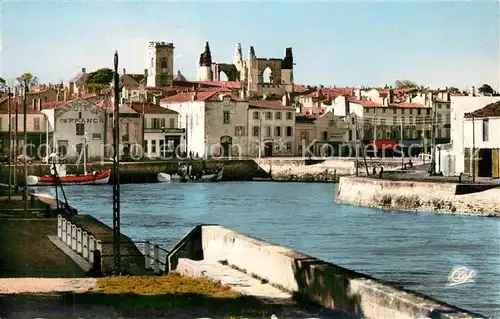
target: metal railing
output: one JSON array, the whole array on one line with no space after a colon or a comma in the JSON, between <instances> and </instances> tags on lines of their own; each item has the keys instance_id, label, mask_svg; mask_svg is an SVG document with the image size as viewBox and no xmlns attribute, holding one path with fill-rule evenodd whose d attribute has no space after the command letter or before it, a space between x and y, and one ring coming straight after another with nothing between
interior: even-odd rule
<instances>
[{"instance_id":1,"label":"metal railing","mask_svg":"<svg viewBox=\"0 0 500 319\"><path fill-rule=\"evenodd\" d=\"M96 268L101 268L102 242L98 240L92 235L83 230L60 215L58 215L57 237L71 249L82 257Z\"/></svg>"}]
</instances>

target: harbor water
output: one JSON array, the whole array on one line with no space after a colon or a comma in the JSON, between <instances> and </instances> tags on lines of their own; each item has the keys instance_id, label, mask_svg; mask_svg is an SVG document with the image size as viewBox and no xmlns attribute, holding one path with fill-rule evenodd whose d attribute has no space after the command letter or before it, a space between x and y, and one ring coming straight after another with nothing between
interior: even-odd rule
<instances>
[{"instance_id":1,"label":"harbor water","mask_svg":"<svg viewBox=\"0 0 500 319\"><path fill-rule=\"evenodd\" d=\"M494 318L500 318L500 219L466 216L453 216L444 214L386 211L334 204L335 185L331 184L248 182L192 184L169 183L161 184L121 184L121 222L122 232L137 241L150 240L168 249L196 224L205 223L220 224L234 230L254 236L270 242L286 246L307 254L387 281L396 282L404 287L430 296L447 303ZM65 191L70 205L78 209L79 213L89 213L107 224L112 226L112 185L96 186L66 186ZM447 286L447 279L454 266L463 266L476 271L474 281L463 285ZM55 195L54 188L39 188L39 190Z\"/></svg>"}]
</instances>

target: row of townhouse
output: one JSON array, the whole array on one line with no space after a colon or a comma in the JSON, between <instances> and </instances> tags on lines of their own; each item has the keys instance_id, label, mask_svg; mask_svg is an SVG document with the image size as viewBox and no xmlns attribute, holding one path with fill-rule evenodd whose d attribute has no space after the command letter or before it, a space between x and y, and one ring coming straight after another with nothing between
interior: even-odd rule
<instances>
[{"instance_id":1,"label":"row of townhouse","mask_svg":"<svg viewBox=\"0 0 500 319\"><path fill-rule=\"evenodd\" d=\"M296 96L297 111L305 115L315 115L330 112L337 116L344 117L348 127L345 142L353 145L358 138L365 144L373 144L380 148L382 144L391 145L397 143L405 145L412 145L419 144L423 150L429 152L432 141L439 143L447 143L450 139L450 99L452 94L445 90L419 92L414 90L404 89L397 90L387 89L382 90L372 89L340 88L321 88L317 90Z\"/></svg>"},{"instance_id":2,"label":"row of townhouse","mask_svg":"<svg viewBox=\"0 0 500 319\"><path fill-rule=\"evenodd\" d=\"M27 120L27 152L29 156L40 158L52 152L57 152L70 158L78 158L82 153L83 146L87 145L87 157L95 159L112 156L113 134L113 104L107 99L96 102L83 98L76 98L68 101L52 101L28 106L26 114ZM128 153L137 157L146 156L151 157L166 156L176 150L185 152L185 138L184 131L178 128L179 113L148 103L134 103L120 105L120 150L122 154ZM1 101L0 106L0 141L1 149L5 154L13 144L17 137L18 153L21 153L24 146L23 123L24 108L20 102L12 99ZM17 131L16 128L16 107L17 111ZM9 131L9 112L11 125Z\"/></svg>"}]
</instances>

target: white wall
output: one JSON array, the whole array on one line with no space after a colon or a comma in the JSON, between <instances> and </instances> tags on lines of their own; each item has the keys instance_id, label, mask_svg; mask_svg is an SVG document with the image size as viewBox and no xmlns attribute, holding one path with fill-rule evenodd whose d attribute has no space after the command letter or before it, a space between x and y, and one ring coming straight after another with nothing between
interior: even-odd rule
<instances>
[{"instance_id":1,"label":"white wall","mask_svg":"<svg viewBox=\"0 0 500 319\"><path fill-rule=\"evenodd\" d=\"M472 148L473 146L477 149L484 148L500 148L500 135L497 131L500 126L500 117L495 118L483 118L475 119L473 122L472 119L464 119L464 148ZM488 141L483 141L483 119L488 119ZM473 141L473 131L475 136Z\"/></svg>"},{"instance_id":2,"label":"white wall","mask_svg":"<svg viewBox=\"0 0 500 319\"><path fill-rule=\"evenodd\" d=\"M192 101L190 102L161 102L160 106L173 110L179 113L179 122L178 127L186 130L187 153L191 152L195 155L197 152L200 157L203 157L205 153L205 102L201 101Z\"/></svg>"},{"instance_id":3,"label":"white wall","mask_svg":"<svg viewBox=\"0 0 500 319\"><path fill-rule=\"evenodd\" d=\"M470 96L451 96L450 117L450 122L451 126L450 131L450 141L453 146L453 153L455 156L456 161L455 166L455 174L457 175L464 172L464 141L465 137L464 130L464 114L480 109L489 104L500 101L500 97ZM491 124L489 128L493 129Z\"/></svg>"}]
</instances>

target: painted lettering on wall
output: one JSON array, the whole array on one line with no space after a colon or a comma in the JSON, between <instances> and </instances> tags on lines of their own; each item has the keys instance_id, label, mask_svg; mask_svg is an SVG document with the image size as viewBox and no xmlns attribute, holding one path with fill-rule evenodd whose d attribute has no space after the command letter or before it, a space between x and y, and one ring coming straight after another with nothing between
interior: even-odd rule
<instances>
[{"instance_id":1,"label":"painted lettering on wall","mask_svg":"<svg viewBox=\"0 0 500 319\"><path fill-rule=\"evenodd\" d=\"M86 118L88 119L80 118L63 118L59 120L61 123L74 124L78 123L81 124L92 124L92 123L96 124L100 123L104 123L104 120L101 118Z\"/></svg>"}]
</instances>

